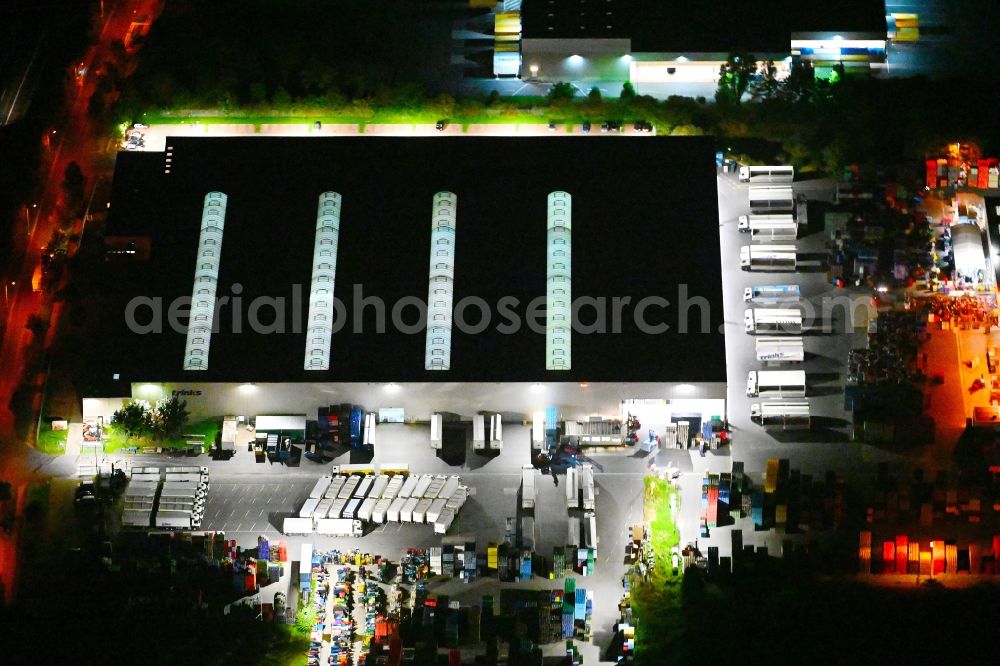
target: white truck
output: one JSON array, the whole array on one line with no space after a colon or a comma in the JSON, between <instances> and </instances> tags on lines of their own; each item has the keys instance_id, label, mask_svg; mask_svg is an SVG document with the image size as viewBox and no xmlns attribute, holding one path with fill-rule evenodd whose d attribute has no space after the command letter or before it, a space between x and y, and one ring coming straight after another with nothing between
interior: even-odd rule
<instances>
[{"instance_id":1,"label":"white truck","mask_svg":"<svg viewBox=\"0 0 1000 666\"><path fill-rule=\"evenodd\" d=\"M579 507L579 489L578 472L575 467L569 467L566 472L565 489L567 505L567 509L574 509Z\"/></svg>"},{"instance_id":2,"label":"white truck","mask_svg":"<svg viewBox=\"0 0 1000 666\"><path fill-rule=\"evenodd\" d=\"M436 413L431 415L430 428L430 445L432 449L441 449L443 445L443 419L441 414Z\"/></svg>"},{"instance_id":3,"label":"white truck","mask_svg":"<svg viewBox=\"0 0 1000 666\"><path fill-rule=\"evenodd\" d=\"M310 490L309 498L322 498L332 482L332 476L326 475L319 478L311 491Z\"/></svg>"},{"instance_id":4,"label":"white truck","mask_svg":"<svg viewBox=\"0 0 1000 666\"><path fill-rule=\"evenodd\" d=\"M418 500L417 503L413 509L412 516L412 521L415 523L423 523L427 522L426 517L428 511L435 500L425 497Z\"/></svg>"},{"instance_id":5,"label":"white truck","mask_svg":"<svg viewBox=\"0 0 1000 666\"><path fill-rule=\"evenodd\" d=\"M357 475L350 475L347 479L340 491L337 495L337 499L350 499L354 493L361 481L362 477Z\"/></svg>"},{"instance_id":6,"label":"white truck","mask_svg":"<svg viewBox=\"0 0 1000 666\"><path fill-rule=\"evenodd\" d=\"M738 172L739 181L753 184L758 183L772 183L789 184L793 182L794 178L794 167L789 165L755 166L751 166L741 165Z\"/></svg>"},{"instance_id":7,"label":"white truck","mask_svg":"<svg viewBox=\"0 0 1000 666\"><path fill-rule=\"evenodd\" d=\"M491 424L489 448L497 451L501 451L503 446L503 436L501 415L498 413L491 415L490 424Z\"/></svg>"},{"instance_id":8,"label":"white truck","mask_svg":"<svg viewBox=\"0 0 1000 666\"><path fill-rule=\"evenodd\" d=\"M372 509L371 518L372 522L378 524L382 524L386 522L387 514L392 504L396 500L388 498L382 498L377 501Z\"/></svg>"},{"instance_id":9,"label":"white truck","mask_svg":"<svg viewBox=\"0 0 1000 666\"><path fill-rule=\"evenodd\" d=\"M322 496L326 499L336 499L345 482L347 477L338 475L333 477L330 484Z\"/></svg>"},{"instance_id":10,"label":"white truck","mask_svg":"<svg viewBox=\"0 0 1000 666\"><path fill-rule=\"evenodd\" d=\"M435 523L441 513L446 507L447 503L447 499L439 498L434 500L426 511L426 515L425 518L427 523Z\"/></svg>"},{"instance_id":11,"label":"white truck","mask_svg":"<svg viewBox=\"0 0 1000 666\"><path fill-rule=\"evenodd\" d=\"M434 533L441 535L445 534L453 522L456 514L455 510L446 507L440 514L434 522Z\"/></svg>"},{"instance_id":12,"label":"white truck","mask_svg":"<svg viewBox=\"0 0 1000 666\"><path fill-rule=\"evenodd\" d=\"M363 522L367 522L371 521L374 508L378 502L383 501L376 497L369 496L362 503L358 511L357 518Z\"/></svg>"},{"instance_id":13,"label":"white truck","mask_svg":"<svg viewBox=\"0 0 1000 666\"><path fill-rule=\"evenodd\" d=\"M461 484L461 478L457 475L450 475L447 479L441 491L438 493L437 498L447 500L454 494Z\"/></svg>"},{"instance_id":14,"label":"white truck","mask_svg":"<svg viewBox=\"0 0 1000 666\"><path fill-rule=\"evenodd\" d=\"M757 360L764 363L787 362L804 362L804 348L803 337L757 337L755 341L756 355Z\"/></svg>"},{"instance_id":15,"label":"white truck","mask_svg":"<svg viewBox=\"0 0 1000 666\"><path fill-rule=\"evenodd\" d=\"M570 515L568 519L568 529L566 545L578 548L581 546L583 542L581 536L581 526L580 519L574 515Z\"/></svg>"},{"instance_id":16,"label":"white truck","mask_svg":"<svg viewBox=\"0 0 1000 666\"><path fill-rule=\"evenodd\" d=\"M419 498L414 496L404 501L405 502L399 511L399 522L413 522L413 512L420 500Z\"/></svg>"},{"instance_id":17,"label":"white truck","mask_svg":"<svg viewBox=\"0 0 1000 666\"><path fill-rule=\"evenodd\" d=\"M593 471L593 467L589 464L583 464L580 468L579 478L582 491L582 509L592 512L595 508L595 498L596 492Z\"/></svg>"},{"instance_id":18,"label":"white truck","mask_svg":"<svg viewBox=\"0 0 1000 666\"><path fill-rule=\"evenodd\" d=\"M156 528L181 529L191 529L191 521L192 517L190 511L158 510L155 515L154 523Z\"/></svg>"},{"instance_id":19,"label":"white truck","mask_svg":"<svg viewBox=\"0 0 1000 666\"><path fill-rule=\"evenodd\" d=\"M444 475L437 475L432 477L430 482L420 497L432 500L437 498L447 482L448 477Z\"/></svg>"},{"instance_id":20,"label":"white truck","mask_svg":"<svg viewBox=\"0 0 1000 666\"><path fill-rule=\"evenodd\" d=\"M756 224L767 222L790 222L795 223L795 216L789 213L781 214L755 215L739 215L737 230L742 233L750 233Z\"/></svg>"},{"instance_id":21,"label":"white truck","mask_svg":"<svg viewBox=\"0 0 1000 666\"><path fill-rule=\"evenodd\" d=\"M409 502L409 498L396 497L392 502L386 511L385 520L388 522L400 522L400 514L402 509L407 502Z\"/></svg>"},{"instance_id":22,"label":"white truck","mask_svg":"<svg viewBox=\"0 0 1000 666\"><path fill-rule=\"evenodd\" d=\"M323 519L316 522L316 533L327 536L342 536L359 537L363 535L363 529L361 521L352 519Z\"/></svg>"},{"instance_id":23,"label":"white truck","mask_svg":"<svg viewBox=\"0 0 1000 666\"><path fill-rule=\"evenodd\" d=\"M799 370L792 371L749 371L746 392L747 397L801 398L806 396L806 372Z\"/></svg>"},{"instance_id":24,"label":"white truck","mask_svg":"<svg viewBox=\"0 0 1000 666\"><path fill-rule=\"evenodd\" d=\"M544 448L545 438L545 417L544 412L540 412L533 413L531 435L531 445L532 451L540 451Z\"/></svg>"},{"instance_id":25,"label":"white truck","mask_svg":"<svg viewBox=\"0 0 1000 666\"><path fill-rule=\"evenodd\" d=\"M524 510L533 510L535 506L536 495L535 494L535 469L531 464L522 465L521 502L521 508Z\"/></svg>"},{"instance_id":26,"label":"white truck","mask_svg":"<svg viewBox=\"0 0 1000 666\"><path fill-rule=\"evenodd\" d=\"M799 301L801 294L799 285L765 285L761 286L746 287L744 290L744 302L753 302L763 304L771 304L787 302L795 302Z\"/></svg>"},{"instance_id":27,"label":"white truck","mask_svg":"<svg viewBox=\"0 0 1000 666\"><path fill-rule=\"evenodd\" d=\"M223 421L220 442L220 447L223 452L230 452L235 453L236 448L237 424L235 417L226 417Z\"/></svg>"},{"instance_id":28,"label":"white truck","mask_svg":"<svg viewBox=\"0 0 1000 666\"><path fill-rule=\"evenodd\" d=\"M473 451L481 451L485 449L486 445L485 416L481 414L473 415Z\"/></svg>"},{"instance_id":29,"label":"white truck","mask_svg":"<svg viewBox=\"0 0 1000 666\"><path fill-rule=\"evenodd\" d=\"M748 230L752 242L762 243L769 242L794 242L798 236L798 224L792 216L752 216L749 221ZM787 219L759 219L763 217L787 217Z\"/></svg>"},{"instance_id":30,"label":"white truck","mask_svg":"<svg viewBox=\"0 0 1000 666\"><path fill-rule=\"evenodd\" d=\"M368 497L377 499L381 498L390 481L390 477L386 475L380 475L375 478L371 488L368 494Z\"/></svg>"},{"instance_id":31,"label":"white truck","mask_svg":"<svg viewBox=\"0 0 1000 666\"><path fill-rule=\"evenodd\" d=\"M749 334L767 333L772 334L789 334L794 335L801 334L803 330L802 311L795 309L763 308L746 308L744 316L745 332Z\"/></svg>"},{"instance_id":32,"label":"white truck","mask_svg":"<svg viewBox=\"0 0 1000 666\"><path fill-rule=\"evenodd\" d=\"M407 478L403 481L402 485L398 488L396 496L402 498L407 499L412 496L417 485L422 477L415 475Z\"/></svg>"},{"instance_id":33,"label":"white truck","mask_svg":"<svg viewBox=\"0 0 1000 666\"><path fill-rule=\"evenodd\" d=\"M750 186L748 197L749 205L751 214L789 213L795 210L795 197L791 186Z\"/></svg>"},{"instance_id":34,"label":"white truck","mask_svg":"<svg viewBox=\"0 0 1000 666\"><path fill-rule=\"evenodd\" d=\"M307 518L286 517L283 522L282 529L282 533L286 535L301 535L312 534L314 530L314 523L311 517Z\"/></svg>"},{"instance_id":35,"label":"white truck","mask_svg":"<svg viewBox=\"0 0 1000 666\"><path fill-rule=\"evenodd\" d=\"M598 540L596 521L596 516L594 512L587 512L584 517L584 547L593 550L596 558L598 544Z\"/></svg>"},{"instance_id":36,"label":"white truck","mask_svg":"<svg viewBox=\"0 0 1000 666\"><path fill-rule=\"evenodd\" d=\"M307 498L304 503L298 514L298 517L312 519L313 514L318 506L318 505L321 500L316 498Z\"/></svg>"},{"instance_id":37,"label":"white truck","mask_svg":"<svg viewBox=\"0 0 1000 666\"><path fill-rule=\"evenodd\" d=\"M394 499L398 496L406 481L407 480L400 476L393 476L390 480L383 491L380 497L384 499Z\"/></svg>"},{"instance_id":38,"label":"white truck","mask_svg":"<svg viewBox=\"0 0 1000 666\"><path fill-rule=\"evenodd\" d=\"M809 403L804 401L801 402L790 402L754 403L750 405L751 420L765 427L798 428L809 428L811 423Z\"/></svg>"},{"instance_id":39,"label":"white truck","mask_svg":"<svg viewBox=\"0 0 1000 666\"><path fill-rule=\"evenodd\" d=\"M422 475L417 478L417 482L412 491L410 496L416 498L422 498L434 479L434 476L430 475Z\"/></svg>"},{"instance_id":40,"label":"white truck","mask_svg":"<svg viewBox=\"0 0 1000 666\"><path fill-rule=\"evenodd\" d=\"M760 245L756 246L741 246L740 251L740 268L746 271L753 270L794 271L797 266L797 254L795 245Z\"/></svg>"},{"instance_id":41,"label":"white truck","mask_svg":"<svg viewBox=\"0 0 1000 666\"><path fill-rule=\"evenodd\" d=\"M372 489L376 477L369 475L365 475L361 480L354 492L353 497L363 499L367 497Z\"/></svg>"}]
</instances>

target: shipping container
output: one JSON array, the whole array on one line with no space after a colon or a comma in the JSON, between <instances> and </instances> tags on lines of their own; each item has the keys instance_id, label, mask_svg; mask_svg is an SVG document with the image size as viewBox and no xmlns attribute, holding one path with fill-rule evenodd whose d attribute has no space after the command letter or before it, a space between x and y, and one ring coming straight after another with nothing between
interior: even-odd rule
<instances>
[{"instance_id":1,"label":"shipping container","mask_svg":"<svg viewBox=\"0 0 1000 666\"><path fill-rule=\"evenodd\" d=\"M315 485L309 495L309 498L313 498L315 499L322 498L329 487L332 480L332 476L326 475L317 480Z\"/></svg>"},{"instance_id":2,"label":"shipping container","mask_svg":"<svg viewBox=\"0 0 1000 666\"><path fill-rule=\"evenodd\" d=\"M314 529L314 523L312 517L304 518L287 517L283 520L282 533L286 535L300 535L311 534Z\"/></svg>"},{"instance_id":3,"label":"shipping container","mask_svg":"<svg viewBox=\"0 0 1000 666\"><path fill-rule=\"evenodd\" d=\"M432 449L441 449L443 444L443 419L441 414L436 413L431 415L430 428L430 445Z\"/></svg>"}]
</instances>

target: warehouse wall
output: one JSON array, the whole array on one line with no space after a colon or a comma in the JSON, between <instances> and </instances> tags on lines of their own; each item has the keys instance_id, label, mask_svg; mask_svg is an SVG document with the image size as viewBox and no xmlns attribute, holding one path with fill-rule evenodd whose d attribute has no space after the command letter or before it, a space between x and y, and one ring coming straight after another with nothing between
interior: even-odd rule
<instances>
[{"instance_id":1,"label":"warehouse wall","mask_svg":"<svg viewBox=\"0 0 1000 666\"><path fill-rule=\"evenodd\" d=\"M132 398L154 401L175 393L186 400L193 419L216 416L298 413L314 420L318 406L347 402L358 404L371 412L386 407L401 407L406 411L406 421L426 421L433 412L453 412L467 419L482 410L497 411L505 414L505 420L527 420L533 412L552 406L558 407L561 419L585 419L592 414L617 418L620 413L620 402L626 399L668 399L683 400L687 410L694 404L691 400L712 399L705 406L706 416L718 414L720 401L726 399L725 383L686 384L666 383L592 383L585 386L575 383L551 383L540 385L525 383L406 383L395 385L371 383L279 383L275 384L186 383L182 384L133 384Z\"/></svg>"}]
</instances>

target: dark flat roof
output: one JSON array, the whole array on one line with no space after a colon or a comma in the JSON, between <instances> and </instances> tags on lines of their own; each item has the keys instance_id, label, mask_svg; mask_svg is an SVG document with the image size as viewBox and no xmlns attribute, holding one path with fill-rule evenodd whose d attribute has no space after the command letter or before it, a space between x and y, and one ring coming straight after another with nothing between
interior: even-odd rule
<instances>
[{"instance_id":1,"label":"dark flat roof","mask_svg":"<svg viewBox=\"0 0 1000 666\"><path fill-rule=\"evenodd\" d=\"M596 137L515 138L172 138L172 173L164 174L164 154L119 154L107 235L148 234L152 240L148 262L105 264L107 304L93 354L102 374L117 372L132 381L725 381L725 353L722 333L702 333L696 308L690 334L677 332L678 284L713 303L710 331L718 331L722 321L720 257L714 148L710 138ZM330 371L304 371L305 334L318 196L329 189L343 195L335 294L352 314L355 304L354 284L391 305L407 295L427 299L432 196L439 191L450 190L458 196L454 300L478 296L492 306L495 318L485 332L475 335L454 329L450 371L424 371L424 334L375 333L375 310L365 310L362 334L347 328L333 335ZM646 320L669 322L671 330L658 336L637 331L632 306L625 307L621 334L573 334L571 371L545 371L545 337L524 327L515 335L497 332L499 298L518 298L515 310L523 317L528 302L546 293L546 196L556 189L572 194L572 297L664 297L672 306L650 308ZM242 333L233 332L233 307L220 308L206 372L183 372L184 333L139 334L126 330L124 306L134 296L159 297L165 302L191 295L203 197L215 189L228 195L217 297L232 296L238 283L245 313L254 297L285 297L285 333L255 334L244 320ZM295 284L301 285L301 332L293 331ZM590 322L590 309L580 319Z\"/></svg>"},{"instance_id":2,"label":"dark flat roof","mask_svg":"<svg viewBox=\"0 0 1000 666\"><path fill-rule=\"evenodd\" d=\"M885 6L881 0L716 0L712 2L667 2L663 0L525 0L522 6L524 36L528 38L568 38L631 37L633 52L730 52L740 50L764 53L789 52L791 33L821 31L886 33Z\"/></svg>"}]
</instances>

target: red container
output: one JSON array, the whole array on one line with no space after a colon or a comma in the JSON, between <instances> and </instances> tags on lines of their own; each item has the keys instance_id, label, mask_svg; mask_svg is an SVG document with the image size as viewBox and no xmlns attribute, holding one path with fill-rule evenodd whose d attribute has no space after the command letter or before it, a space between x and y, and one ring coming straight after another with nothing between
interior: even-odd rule
<instances>
[{"instance_id":1,"label":"red container","mask_svg":"<svg viewBox=\"0 0 1000 666\"><path fill-rule=\"evenodd\" d=\"M883 573L891 574L896 572L895 551L895 546L893 541L885 541L883 544Z\"/></svg>"},{"instance_id":2,"label":"red container","mask_svg":"<svg viewBox=\"0 0 1000 666\"><path fill-rule=\"evenodd\" d=\"M937 160L933 159L929 159L925 161L926 169L926 187L933 189L936 187L937 181Z\"/></svg>"},{"instance_id":3,"label":"red container","mask_svg":"<svg viewBox=\"0 0 1000 666\"><path fill-rule=\"evenodd\" d=\"M904 575L907 571L908 551L908 537L904 535L897 535L895 543L896 563L896 572Z\"/></svg>"}]
</instances>

